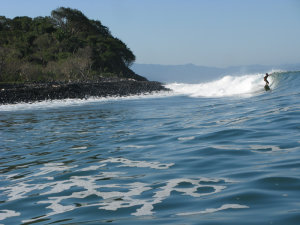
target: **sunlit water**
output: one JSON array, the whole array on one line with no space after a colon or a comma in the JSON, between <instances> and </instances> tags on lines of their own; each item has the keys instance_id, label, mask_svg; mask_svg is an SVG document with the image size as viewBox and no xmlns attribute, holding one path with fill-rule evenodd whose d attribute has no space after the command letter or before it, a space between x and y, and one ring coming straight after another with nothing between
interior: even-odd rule
<instances>
[{"instance_id":1,"label":"sunlit water","mask_svg":"<svg viewBox=\"0 0 300 225\"><path fill-rule=\"evenodd\" d=\"M234 77L228 76L213 82L202 84L168 84L173 92L123 98L71 100L0 106L0 224L175 224L300 224L300 74L297 72L275 73L270 79L272 91L265 92L263 88L262 74Z\"/></svg>"}]
</instances>

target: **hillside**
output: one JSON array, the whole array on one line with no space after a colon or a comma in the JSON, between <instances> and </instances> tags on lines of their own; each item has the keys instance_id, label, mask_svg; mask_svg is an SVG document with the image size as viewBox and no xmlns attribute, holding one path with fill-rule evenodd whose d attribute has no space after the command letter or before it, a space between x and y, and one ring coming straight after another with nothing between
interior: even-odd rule
<instances>
[{"instance_id":1,"label":"hillside","mask_svg":"<svg viewBox=\"0 0 300 225\"><path fill-rule=\"evenodd\" d=\"M147 80L145 78L134 73L129 67L135 61L135 56L129 48L122 41L117 38L112 36L108 28L102 25L100 21L90 20L79 10L62 7L52 11L51 16L31 18L29 17L16 17L12 19L0 16L0 82L72 82L93 81L104 78L130 78L141 81Z\"/></svg>"}]
</instances>

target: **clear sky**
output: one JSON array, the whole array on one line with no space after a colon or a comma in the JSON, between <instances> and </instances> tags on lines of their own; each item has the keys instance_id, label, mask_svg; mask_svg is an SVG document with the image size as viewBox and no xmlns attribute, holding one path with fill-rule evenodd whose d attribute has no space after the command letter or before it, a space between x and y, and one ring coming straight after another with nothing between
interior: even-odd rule
<instances>
[{"instance_id":1,"label":"clear sky","mask_svg":"<svg viewBox=\"0 0 300 225\"><path fill-rule=\"evenodd\" d=\"M0 15L12 18L16 16L49 16L52 10L61 6L75 8L83 12L88 18L99 20L110 29L113 35L123 40L136 56L136 63L176 65L191 63L204 66L216 66L221 67L256 64L269 65L276 65L290 63L300 63L300 0L0 0Z\"/></svg>"}]
</instances>

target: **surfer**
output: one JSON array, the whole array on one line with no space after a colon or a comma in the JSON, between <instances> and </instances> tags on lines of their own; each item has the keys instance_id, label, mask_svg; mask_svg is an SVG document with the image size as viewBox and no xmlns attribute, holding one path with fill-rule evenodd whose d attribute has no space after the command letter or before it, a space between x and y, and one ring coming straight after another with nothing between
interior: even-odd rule
<instances>
[{"instance_id":1,"label":"surfer","mask_svg":"<svg viewBox=\"0 0 300 225\"><path fill-rule=\"evenodd\" d=\"M267 79L269 75L268 74L267 72L265 76L264 75L264 80L266 83L266 85L269 85L269 83Z\"/></svg>"},{"instance_id":2,"label":"surfer","mask_svg":"<svg viewBox=\"0 0 300 225\"><path fill-rule=\"evenodd\" d=\"M266 85L264 87L266 91L269 91L270 90L269 83L267 79L269 75L267 72L265 76L264 75L264 80L266 83Z\"/></svg>"}]
</instances>

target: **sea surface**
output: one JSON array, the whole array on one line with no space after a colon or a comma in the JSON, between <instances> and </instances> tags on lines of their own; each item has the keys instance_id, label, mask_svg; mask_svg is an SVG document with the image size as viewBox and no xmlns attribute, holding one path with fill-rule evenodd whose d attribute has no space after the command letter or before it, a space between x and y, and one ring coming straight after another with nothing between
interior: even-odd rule
<instances>
[{"instance_id":1,"label":"sea surface","mask_svg":"<svg viewBox=\"0 0 300 225\"><path fill-rule=\"evenodd\" d=\"M300 72L273 72L269 78L271 91L264 91L263 74L253 74L237 76L226 76L221 79L207 83L191 84L172 83L165 85L173 91L156 93L140 96L101 98L92 98L85 100L64 100L0 106L0 224L62 224L66 225L105 224L135 225L145 224L209 224L247 225L251 224L296 225L300 223Z\"/></svg>"}]
</instances>

